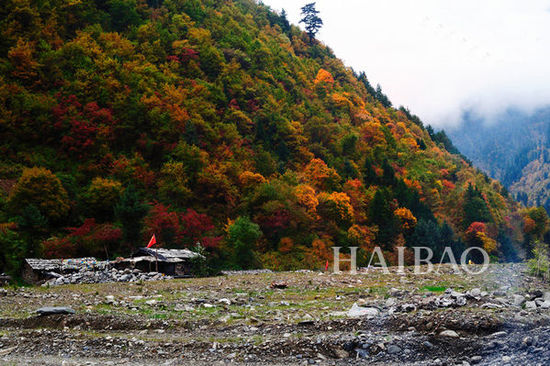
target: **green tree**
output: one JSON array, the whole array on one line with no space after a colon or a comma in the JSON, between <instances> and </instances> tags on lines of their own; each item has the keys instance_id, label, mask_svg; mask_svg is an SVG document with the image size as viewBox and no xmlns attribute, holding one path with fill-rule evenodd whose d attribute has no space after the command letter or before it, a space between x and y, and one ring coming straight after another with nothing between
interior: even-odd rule
<instances>
[{"instance_id":1,"label":"green tree","mask_svg":"<svg viewBox=\"0 0 550 366\"><path fill-rule=\"evenodd\" d=\"M291 30L290 24L287 18L287 14L285 9L282 9L280 16L279 25L280 25L283 32L288 35L289 33L290 35L290 28Z\"/></svg>"},{"instance_id":2,"label":"green tree","mask_svg":"<svg viewBox=\"0 0 550 366\"><path fill-rule=\"evenodd\" d=\"M538 207L529 209L528 216L534 221L535 225L534 229L531 234L538 239L542 239L548 230L549 224L549 218L547 213L544 207L540 206Z\"/></svg>"},{"instance_id":3,"label":"green tree","mask_svg":"<svg viewBox=\"0 0 550 366\"><path fill-rule=\"evenodd\" d=\"M119 202L115 207L115 215L117 219L122 225L123 237L124 242L135 245L140 241L140 235L143 223L143 219L147 214L149 210L149 206L141 202L138 193L132 185L129 185L126 189Z\"/></svg>"},{"instance_id":4,"label":"green tree","mask_svg":"<svg viewBox=\"0 0 550 366\"><path fill-rule=\"evenodd\" d=\"M355 152L356 146L358 139L359 139L357 135L353 133L352 133L345 136L344 137L341 142L342 149L342 153L347 156L352 156Z\"/></svg>"},{"instance_id":5,"label":"green tree","mask_svg":"<svg viewBox=\"0 0 550 366\"><path fill-rule=\"evenodd\" d=\"M441 255L443 249L439 248L440 238L440 233L439 228L436 222L429 220L419 219L415 227L414 231L407 240L408 246L413 247L428 247L434 250L434 255L436 258Z\"/></svg>"},{"instance_id":6,"label":"green tree","mask_svg":"<svg viewBox=\"0 0 550 366\"><path fill-rule=\"evenodd\" d=\"M259 226L251 221L248 217L239 217L229 228L227 241L233 252L233 263L238 267L244 269L255 267L257 262L254 253L254 247L257 240L261 237L262 233Z\"/></svg>"},{"instance_id":7,"label":"green tree","mask_svg":"<svg viewBox=\"0 0 550 366\"><path fill-rule=\"evenodd\" d=\"M120 33L130 27L139 25L141 21L140 15L137 13L135 2L130 0L125 1L123 0L112 0L108 1L109 11L111 17L111 23L114 30Z\"/></svg>"},{"instance_id":8,"label":"green tree","mask_svg":"<svg viewBox=\"0 0 550 366\"><path fill-rule=\"evenodd\" d=\"M9 230L0 231L0 271L3 271L13 276L17 277L20 271L23 259L25 258L27 251L26 243L15 231Z\"/></svg>"},{"instance_id":9,"label":"green tree","mask_svg":"<svg viewBox=\"0 0 550 366\"><path fill-rule=\"evenodd\" d=\"M67 192L63 187L59 179L49 170L44 168L34 167L25 169L10 195L8 203L11 213L15 215L21 213L22 209L30 205L34 205L50 222L58 222L65 218L70 209Z\"/></svg>"},{"instance_id":10,"label":"green tree","mask_svg":"<svg viewBox=\"0 0 550 366\"><path fill-rule=\"evenodd\" d=\"M491 222L491 215L486 203L480 191L475 187L470 184L466 192L465 198L464 209L464 227L467 228L471 223L476 222Z\"/></svg>"},{"instance_id":11,"label":"green tree","mask_svg":"<svg viewBox=\"0 0 550 366\"><path fill-rule=\"evenodd\" d=\"M375 94L375 98L385 107L388 108L392 106L392 104L388 97L384 94L380 85L379 83L376 88Z\"/></svg>"},{"instance_id":12,"label":"green tree","mask_svg":"<svg viewBox=\"0 0 550 366\"><path fill-rule=\"evenodd\" d=\"M385 249L391 249L395 238L399 231L399 221L395 216L390 203L391 199L391 194L388 189L377 189L370 207L369 218L372 223L378 226L378 231L376 237L376 242Z\"/></svg>"},{"instance_id":13,"label":"green tree","mask_svg":"<svg viewBox=\"0 0 550 366\"><path fill-rule=\"evenodd\" d=\"M383 165L382 163L383 174L381 178L381 184L385 185L390 186L394 185L396 183L395 172L393 168L388 161L389 160L384 160Z\"/></svg>"},{"instance_id":14,"label":"green tree","mask_svg":"<svg viewBox=\"0 0 550 366\"><path fill-rule=\"evenodd\" d=\"M48 222L46 217L42 215L35 205L27 205L21 212L20 216L16 217L15 221L17 224L20 238L25 241L25 257L37 257L41 256L41 241L46 235L48 228Z\"/></svg>"},{"instance_id":15,"label":"green tree","mask_svg":"<svg viewBox=\"0 0 550 366\"><path fill-rule=\"evenodd\" d=\"M323 23L322 19L318 16L319 12L315 7L315 2L304 5L301 9L301 15L304 17L298 23L304 23L306 31L309 36L311 42L315 37L321 27L322 27Z\"/></svg>"},{"instance_id":16,"label":"green tree","mask_svg":"<svg viewBox=\"0 0 550 366\"><path fill-rule=\"evenodd\" d=\"M546 281L549 277L550 273L550 265L548 244L537 240L535 243L532 255L534 257L527 262L528 269L530 274L535 276L544 278Z\"/></svg>"},{"instance_id":17,"label":"green tree","mask_svg":"<svg viewBox=\"0 0 550 366\"><path fill-rule=\"evenodd\" d=\"M108 221L112 219L114 214L114 207L118 202L122 193L122 184L118 181L97 177L95 177L84 195L84 200L86 204L86 211L100 221Z\"/></svg>"},{"instance_id":18,"label":"green tree","mask_svg":"<svg viewBox=\"0 0 550 366\"><path fill-rule=\"evenodd\" d=\"M365 160L364 166L362 171L363 177L363 181L366 187L377 183L378 177L373 167L373 161L368 156Z\"/></svg>"}]
</instances>

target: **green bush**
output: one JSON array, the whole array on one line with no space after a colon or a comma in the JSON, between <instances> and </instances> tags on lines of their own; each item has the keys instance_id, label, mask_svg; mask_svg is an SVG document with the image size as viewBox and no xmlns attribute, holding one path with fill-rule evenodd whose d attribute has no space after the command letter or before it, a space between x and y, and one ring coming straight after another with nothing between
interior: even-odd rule
<instances>
[{"instance_id":1,"label":"green bush","mask_svg":"<svg viewBox=\"0 0 550 366\"><path fill-rule=\"evenodd\" d=\"M533 251L533 258L528 261L527 263L529 274L535 276L543 278L546 280L548 279L550 274L549 272L550 266L548 244L536 240Z\"/></svg>"}]
</instances>

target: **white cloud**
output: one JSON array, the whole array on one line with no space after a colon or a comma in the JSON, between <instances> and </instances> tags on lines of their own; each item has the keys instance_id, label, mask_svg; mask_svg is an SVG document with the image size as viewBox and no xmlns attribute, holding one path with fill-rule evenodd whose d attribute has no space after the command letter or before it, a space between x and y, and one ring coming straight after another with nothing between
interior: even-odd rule
<instances>
[{"instance_id":1,"label":"white cloud","mask_svg":"<svg viewBox=\"0 0 550 366\"><path fill-rule=\"evenodd\" d=\"M536 0L521 1L513 0L445 0L317 0L317 7L325 24L317 37L335 51L336 55L358 71L365 71L373 84L380 83L394 104L407 106L427 123L440 127L453 125L459 121L462 109L471 108L489 119L509 107L530 111L536 107L550 104L550 1ZM300 7L311 1L295 0L266 0L263 2L276 10L285 9L292 23L297 24L300 17Z\"/></svg>"}]
</instances>

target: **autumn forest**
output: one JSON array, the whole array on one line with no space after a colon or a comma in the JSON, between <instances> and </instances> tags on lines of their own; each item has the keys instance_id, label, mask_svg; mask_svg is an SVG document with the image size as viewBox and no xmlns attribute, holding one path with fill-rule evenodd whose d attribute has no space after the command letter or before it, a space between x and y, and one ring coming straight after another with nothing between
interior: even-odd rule
<instances>
[{"instance_id":1,"label":"autumn forest","mask_svg":"<svg viewBox=\"0 0 550 366\"><path fill-rule=\"evenodd\" d=\"M393 106L380 87L371 85L365 72L346 67L329 48L266 6L249 0L5 0L0 10L0 272L17 273L24 257L64 258L86 256L111 259L128 255L155 234L160 247L187 248L205 253L209 268L266 268L279 270L323 268L332 257L331 247L359 247L359 265L365 265L374 246L380 246L391 263L396 261L396 247L428 246L439 259L446 245L458 254L472 245L486 249L493 261L515 261L528 256L536 240L543 240L549 221L544 208L527 208L516 202L503 186L474 167L455 147L444 132L433 130L406 108Z\"/></svg>"}]
</instances>

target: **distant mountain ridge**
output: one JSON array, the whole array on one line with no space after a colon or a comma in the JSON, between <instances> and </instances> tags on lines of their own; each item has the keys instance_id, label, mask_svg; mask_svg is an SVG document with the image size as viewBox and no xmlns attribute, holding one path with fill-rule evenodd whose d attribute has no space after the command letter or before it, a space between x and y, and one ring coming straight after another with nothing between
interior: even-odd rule
<instances>
[{"instance_id":1,"label":"distant mountain ridge","mask_svg":"<svg viewBox=\"0 0 550 366\"><path fill-rule=\"evenodd\" d=\"M550 107L546 107L529 114L515 110L510 110L502 114L492 124L486 124L483 120L477 119L470 114L465 114L463 124L457 129L448 129L448 133L459 150L477 166L493 178L501 181L519 201L528 206L537 206L542 205L549 209L550 205Z\"/></svg>"}]
</instances>

